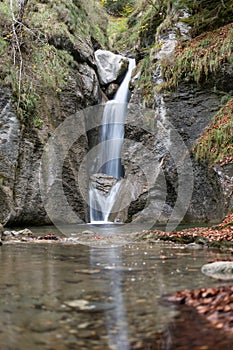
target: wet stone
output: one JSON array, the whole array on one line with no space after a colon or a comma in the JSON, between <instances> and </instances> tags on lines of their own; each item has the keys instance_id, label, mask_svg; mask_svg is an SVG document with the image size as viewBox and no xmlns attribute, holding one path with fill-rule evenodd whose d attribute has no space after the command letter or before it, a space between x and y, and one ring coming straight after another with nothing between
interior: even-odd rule
<instances>
[{"instance_id":1,"label":"wet stone","mask_svg":"<svg viewBox=\"0 0 233 350\"><path fill-rule=\"evenodd\" d=\"M217 262L210 263L203 265L201 269L202 273L208 276L216 279L227 280L233 280L233 261L215 261Z\"/></svg>"},{"instance_id":2,"label":"wet stone","mask_svg":"<svg viewBox=\"0 0 233 350\"><path fill-rule=\"evenodd\" d=\"M89 302L88 300L81 299L77 300L65 301L64 304L70 308L82 311L93 312L98 312L108 310L115 308L115 305L111 303L101 302Z\"/></svg>"},{"instance_id":3,"label":"wet stone","mask_svg":"<svg viewBox=\"0 0 233 350\"><path fill-rule=\"evenodd\" d=\"M92 234L90 235L95 234L95 232L90 230L84 230L86 231L82 231L82 235L83 234L87 235Z\"/></svg>"},{"instance_id":4,"label":"wet stone","mask_svg":"<svg viewBox=\"0 0 233 350\"><path fill-rule=\"evenodd\" d=\"M65 301L64 304L72 308L82 310L90 310L95 308L95 306L90 304L87 300L81 299L77 300Z\"/></svg>"},{"instance_id":5,"label":"wet stone","mask_svg":"<svg viewBox=\"0 0 233 350\"><path fill-rule=\"evenodd\" d=\"M91 274L96 274L100 273L100 270L98 269L81 269L79 270L80 269L74 271L75 273L88 274L93 275Z\"/></svg>"},{"instance_id":6,"label":"wet stone","mask_svg":"<svg viewBox=\"0 0 233 350\"><path fill-rule=\"evenodd\" d=\"M46 316L42 315L42 316L37 318L35 317L32 321L29 328L30 328L30 330L34 332L41 333L49 332L57 330L59 326L57 322L57 318L55 317L51 317L51 315L48 319Z\"/></svg>"}]
</instances>

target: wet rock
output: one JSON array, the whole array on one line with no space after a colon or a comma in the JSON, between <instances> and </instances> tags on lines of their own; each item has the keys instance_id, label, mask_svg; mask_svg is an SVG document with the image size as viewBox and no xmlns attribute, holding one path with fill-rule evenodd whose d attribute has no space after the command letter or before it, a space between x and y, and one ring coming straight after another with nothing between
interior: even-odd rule
<instances>
[{"instance_id":1,"label":"wet rock","mask_svg":"<svg viewBox=\"0 0 233 350\"><path fill-rule=\"evenodd\" d=\"M57 313L53 313L46 311L43 312L43 313L37 316L38 315L34 315L34 316L30 323L29 328L32 332L40 333L51 332L56 330L59 328L58 317Z\"/></svg>"},{"instance_id":2,"label":"wet rock","mask_svg":"<svg viewBox=\"0 0 233 350\"><path fill-rule=\"evenodd\" d=\"M88 149L88 141L85 134L84 117L80 114L76 115L77 110L88 105L96 104L98 101L98 80L95 71L85 64L81 64L76 72L71 72L66 85L61 93L60 102L53 100L48 97L46 104L48 109L48 115L51 111L51 119L46 121L47 126L43 131L27 126L21 126L13 106L13 101L10 89L4 88L0 88L0 108L1 120L0 143L0 195L1 199L0 208L0 221L6 225L50 224L51 222L47 215L42 202L39 181L39 177L42 153L45 145L51 132L66 118L75 115L75 120L74 127L78 128L82 136L78 139L70 150L64 161L63 172L64 191L70 206L79 214L79 222L85 221L86 209L86 203L81 194L77 179L79 166ZM59 159L54 156L51 163L49 182L45 179L46 185L52 190L56 185L56 179L57 169L59 165ZM62 219L67 217L61 212L57 212L57 217ZM81 191L87 193L87 185L83 184ZM54 199L50 193L51 202ZM56 203L58 203L60 198L56 198ZM74 129L72 123L70 126L72 130Z\"/></svg>"},{"instance_id":3,"label":"wet rock","mask_svg":"<svg viewBox=\"0 0 233 350\"><path fill-rule=\"evenodd\" d=\"M2 236L4 232L4 228L2 224L0 222L0 241L2 237Z\"/></svg>"},{"instance_id":4,"label":"wet rock","mask_svg":"<svg viewBox=\"0 0 233 350\"><path fill-rule=\"evenodd\" d=\"M97 190L101 192L101 194L107 196L109 193L112 187L116 184L118 180L112 176L100 173L96 174L94 174L90 176L90 180L93 187L97 189Z\"/></svg>"},{"instance_id":5,"label":"wet rock","mask_svg":"<svg viewBox=\"0 0 233 350\"><path fill-rule=\"evenodd\" d=\"M78 65L78 70L79 74L78 78L80 79L80 86L77 86L77 93L82 94L83 98L84 101L85 99L88 103L86 104L89 106L97 104L99 100L100 91L99 90L99 84L97 76L95 70L86 63L85 63Z\"/></svg>"},{"instance_id":6,"label":"wet rock","mask_svg":"<svg viewBox=\"0 0 233 350\"><path fill-rule=\"evenodd\" d=\"M81 299L77 299L79 300L65 301L64 304L72 308L82 310L87 310L87 311L91 310L95 308L95 306L90 304L89 301Z\"/></svg>"},{"instance_id":7,"label":"wet rock","mask_svg":"<svg viewBox=\"0 0 233 350\"><path fill-rule=\"evenodd\" d=\"M94 53L91 41L89 43L87 38L86 37L84 41L81 37L76 37L76 38L75 42L73 42L67 37L66 36L54 35L49 38L49 43L53 45L58 49L61 50L65 50L69 52L74 58L77 62L87 62L90 66L95 67L95 64Z\"/></svg>"},{"instance_id":8,"label":"wet rock","mask_svg":"<svg viewBox=\"0 0 233 350\"><path fill-rule=\"evenodd\" d=\"M107 88L105 91L106 96L110 99L112 99L113 98L115 94L118 89L119 85L114 83L111 83Z\"/></svg>"},{"instance_id":9,"label":"wet rock","mask_svg":"<svg viewBox=\"0 0 233 350\"><path fill-rule=\"evenodd\" d=\"M90 230L89 230L82 231L82 234L87 235L91 235L95 234L95 232Z\"/></svg>"},{"instance_id":10,"label":"wet rock","mask_svg":"<svg viewBox=\"0 0 233 350\"><path fill-rule=\"evenodd\" d=\"M114 305L108 302L106 304L106 301L97 301L91 302L87 300L83 299L79 299L75 300L65 301L64 304L65 305L73 309L90 312L97 312L107 310L114 308Z\"/></svg>"},{"instance_id":11,"label":"wet rock","mask_svg":"<svg viewBox=\"0 0 233 350\"><path fill-rule=\"evenodd\" d=\"M76 270L73 272L78 273L91 275L94 274L99 274L101 271L98 269L83 269L79 270L80 269Z\"/></svg>"},{"instance_id":12,"label":"wet rock","mask_svg":"<svg viewBox=\"0 0 233 350\"><path fill-rule=\"evenodd\" d=\"M215 85L203 88L194 84L189 84L182 82L176 90L169 93L155 91L151 96L153 110L148 113L139 106L138 110L133 110L128 115L127 123L125 127L125 139L129 139L131 143L125 144L122 156L126 175L135 174L135 183L143 176L137 164L143 165L145 169L154 163L161 167L162 174L149 183L147 192L142 193L130 206L128 220L135 220L140 223L150 220L155 223L166 224L171 217L173 222L179 222L179 218L187 223L202 222L212 223L223 219L225 211L224 195L218 175L205 164L198 163L192 156L192 148L199 137L212 118L221 107L221 94L213 89ZM182 39L186 40L188 35L188 28L178 21L173 28L169 27L158 35L158 47L150 53L157 62L153 73L154 85L158 87L163 82L159 60L163 61L165 57L170 57L175 48L180 35ZM182 182L180 180L179 171L183 167L179 164L179 156L175 162L171 150L178 150L174 156L178 155L180 149L186 146L192 160L190 168L183 168L184 174ZM188 188L192 193L192 197L186 207L188 214L182 213L182 207L177 200L178 196L188 192ZM139 85L139 90L134 89L131 102L137 104L142 99ZM193 174L194 182L194 190L185 182L190 174ZM177 212L172 213L176 202L179 206ZM179 138L184 142L181 148L178 144ZM143 147L151 151L143 153ZM140 75L139 70L134 79ZM183 184L184 190L180 190ZM145 186L147 179L145 177Z\"/></svg>"},{"instance_id":13,"label":"wet rock","mask_svg":"<svg viewBox=\"0 0 233 350\"><path fill-rule=\"evenodd\" d=\"M106 85L113 82L120 82L124 76L127 70L128 66L128 59L125 57L111 52L106 50L97 50L95 53L95 57L96 61L99 80L102 85Z\"/></svg>"},{"instance_id":14,"label":"wet rock","mask_svg":"<svg viewBox=\"0 0 233 350\"><path fill-rule=\"evenodd\" d=\"M5 230L2 235L2 239L4 240L8 240L21 239L27 237L32 237L33 235L32 231L26 228L26 229L21 230L17 231L13 230L12 231L8 230Z\"/></svg>"},{"instance_id":15,"label":"wet rock","mask_svg":"<svg viewBox=\"0 0 233 350\"><path fill-rule=\"evenodd\" d=\"M13 100L10 89L1 87L0 90L0 199L1 197L0 206L0 222L5 223L8 219L11 214L15 211L13 196L14 186L14 175L16 170L20 144L20 125L19 121L16 116L16 112L13 107Z\"/></svg>"},{"instance_id":16,"label":"wet rock","mask_svg":"<svg viewBox=\"0 0 233 350\"><path fill-rule=\"evenodd\" d=\"M216 279L227 280L233 280L233 261L217 261L215 262L203 265L201 269L202 273L208 276Z\"/></svg>"}]
</instances>

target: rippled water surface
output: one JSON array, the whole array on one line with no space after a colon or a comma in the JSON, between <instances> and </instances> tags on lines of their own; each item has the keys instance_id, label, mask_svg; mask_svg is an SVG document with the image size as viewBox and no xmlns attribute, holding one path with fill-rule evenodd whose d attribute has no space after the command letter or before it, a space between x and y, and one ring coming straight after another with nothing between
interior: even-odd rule
<instances>
[{"instance_id":1,"label":"rippled water surface","mask_svg":"<svg viewBox=\"0 0 233 350\"><path fill-rule=\"evenodd\" d=\"M0 247L1 270L0 281L0 350L37 350L46 349L53 350L85 349L116 350L139 349L186 349L171 344L171 325L178 316L178 312L175 305L163 305L160 300L164 294L187 288L195 288L220 285L221 283L201 274L201 266L211 260L218 258L225 258L230 255L204 249L194 249L171 245L136 243L129 244L113 248L95 248L77 244L51 243L29 243L5 244ZM191 343L187 349L196 349ZM162 333L164 341L159 341Z\"/></svg>"}]
</instances>

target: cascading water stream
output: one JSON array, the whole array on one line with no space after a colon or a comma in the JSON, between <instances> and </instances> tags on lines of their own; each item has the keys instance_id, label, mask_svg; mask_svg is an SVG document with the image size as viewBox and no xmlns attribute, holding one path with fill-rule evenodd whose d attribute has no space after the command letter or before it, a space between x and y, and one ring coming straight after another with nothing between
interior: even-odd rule
<instances>
[{"instance_id":1,"label":"cascading water stream","mask_svg":"<svg viewBox=\"0 0 233 350\"><path fill-rule=\"evenodd\" d=\"M96 172L105 174L119 180L124 174L123 168L121 164L121 152L124 139L124 126L127 110L127 102L129 101L130 93L128 86L131 78L132 71L135 66L135 59L129 59L128 71L113 100L107 102L105 106L102 121L101 140L100 153L98 156L101 166ZM108 219L115 202L120 182L117 182L111 189L107 195L104 195L90 183L89 193L90 211L90 223L105 223L109 222Z\"/></svg>"}]
</instances>

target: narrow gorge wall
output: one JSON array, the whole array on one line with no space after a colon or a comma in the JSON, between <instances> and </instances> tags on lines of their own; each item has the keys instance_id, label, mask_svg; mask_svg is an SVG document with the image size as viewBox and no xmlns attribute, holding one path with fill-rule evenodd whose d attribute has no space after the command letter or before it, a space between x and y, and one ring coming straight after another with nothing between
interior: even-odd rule
<instances>
[{"instance_id":1,"label":"narrow gorge wall","mask_svg":"<svg viewBox=\"0 0 233 350\"><path fill-rule=\"evenodd\" d=\"M125 166L126 176L133 177L138 184L143 175L133 163L143 163L144 154L139 152L141 144L153 153L151 162L156 159L162 164L160 174L153 186L149 190L145 181L141 186L148 189L141 193L137 199L130 204L128 220L140 221L145 222L156 218L156 222L162 224L167 222L172 214L179 191L179 178L176 165L169 149L176 149L176 143L162 137L158 133L156 137L146 131L148 122L155 125L160 122L165 126L167 122L181 137L190 153L192 164L192 171L194 178L194 186L191 201L186 214L183 219L183 223L208 223L221 221L229 211L229 204L232 200L232 189L226 188L224 183L233 183L233 173L229 176L224 169L217 169L206 162L196 161L193 147L211 120L224 104L224 97L232 95L233 87L232 70L229 64L224 64L202 84L198 84L185 78L179 83L178 87L165 91L161 87L163 83L162 70L163 66L175 59L174 51L178 42L192 40L189 36L189 27L180 21L188 14L181 11L175 22L169 26L164 25L162 30L156 34L154 47L149 51L149 55L138 64L138 68L132 81L133 96L131 102L137 104L142 107L146 105L156 112L151 112L149 121L146 113L136 114L131 113L126 126L126 139L133 140L133 144L126 142L123 157ZM162 213L160 204L164 199L166 195L165 203L162 208Z\"/></svg>"},{"instance_id":2,"label":"narrow gorge wall","mask_svg":"<svg viewBox=\"0 0 233 350\"><path fill-rule=\"evenodd\" d=\"M42 203L39 185L40 163L44 147L58 125L78 111L82 109L99 103L101 96L94 51L107 43L105 30L107 21L100 8L96 8L94 13L89 11L95 4L91 0L68 3L63 6L59 1L25 2L19 14L17 6L13 8L15 16L19 22L14 36L10 35L12 28L12 18L10 14L8 2L2 1L0 7L1 20L0 31L3 38L0 42L0 48L2 60L0 64L0 176L0 221L6 225L46 224L50 222ZM87 205L80 191L77 180L79 167L89 148L84 119L79 113L77 123L81 136L71 148L64 162L62 179L64 191L69 203L74 210L79 213L80 221L87 218ZM49 167L51 174L56 174L56 166L55 162L50 162ZM14 53L17 61L15 65L11 58ZM21 78L19 74L20 64L22 64ZM15 46L15 41L19 40L19 47ZM20 91L17 89L20 83Z\"/></svg>"}]
</instances>

